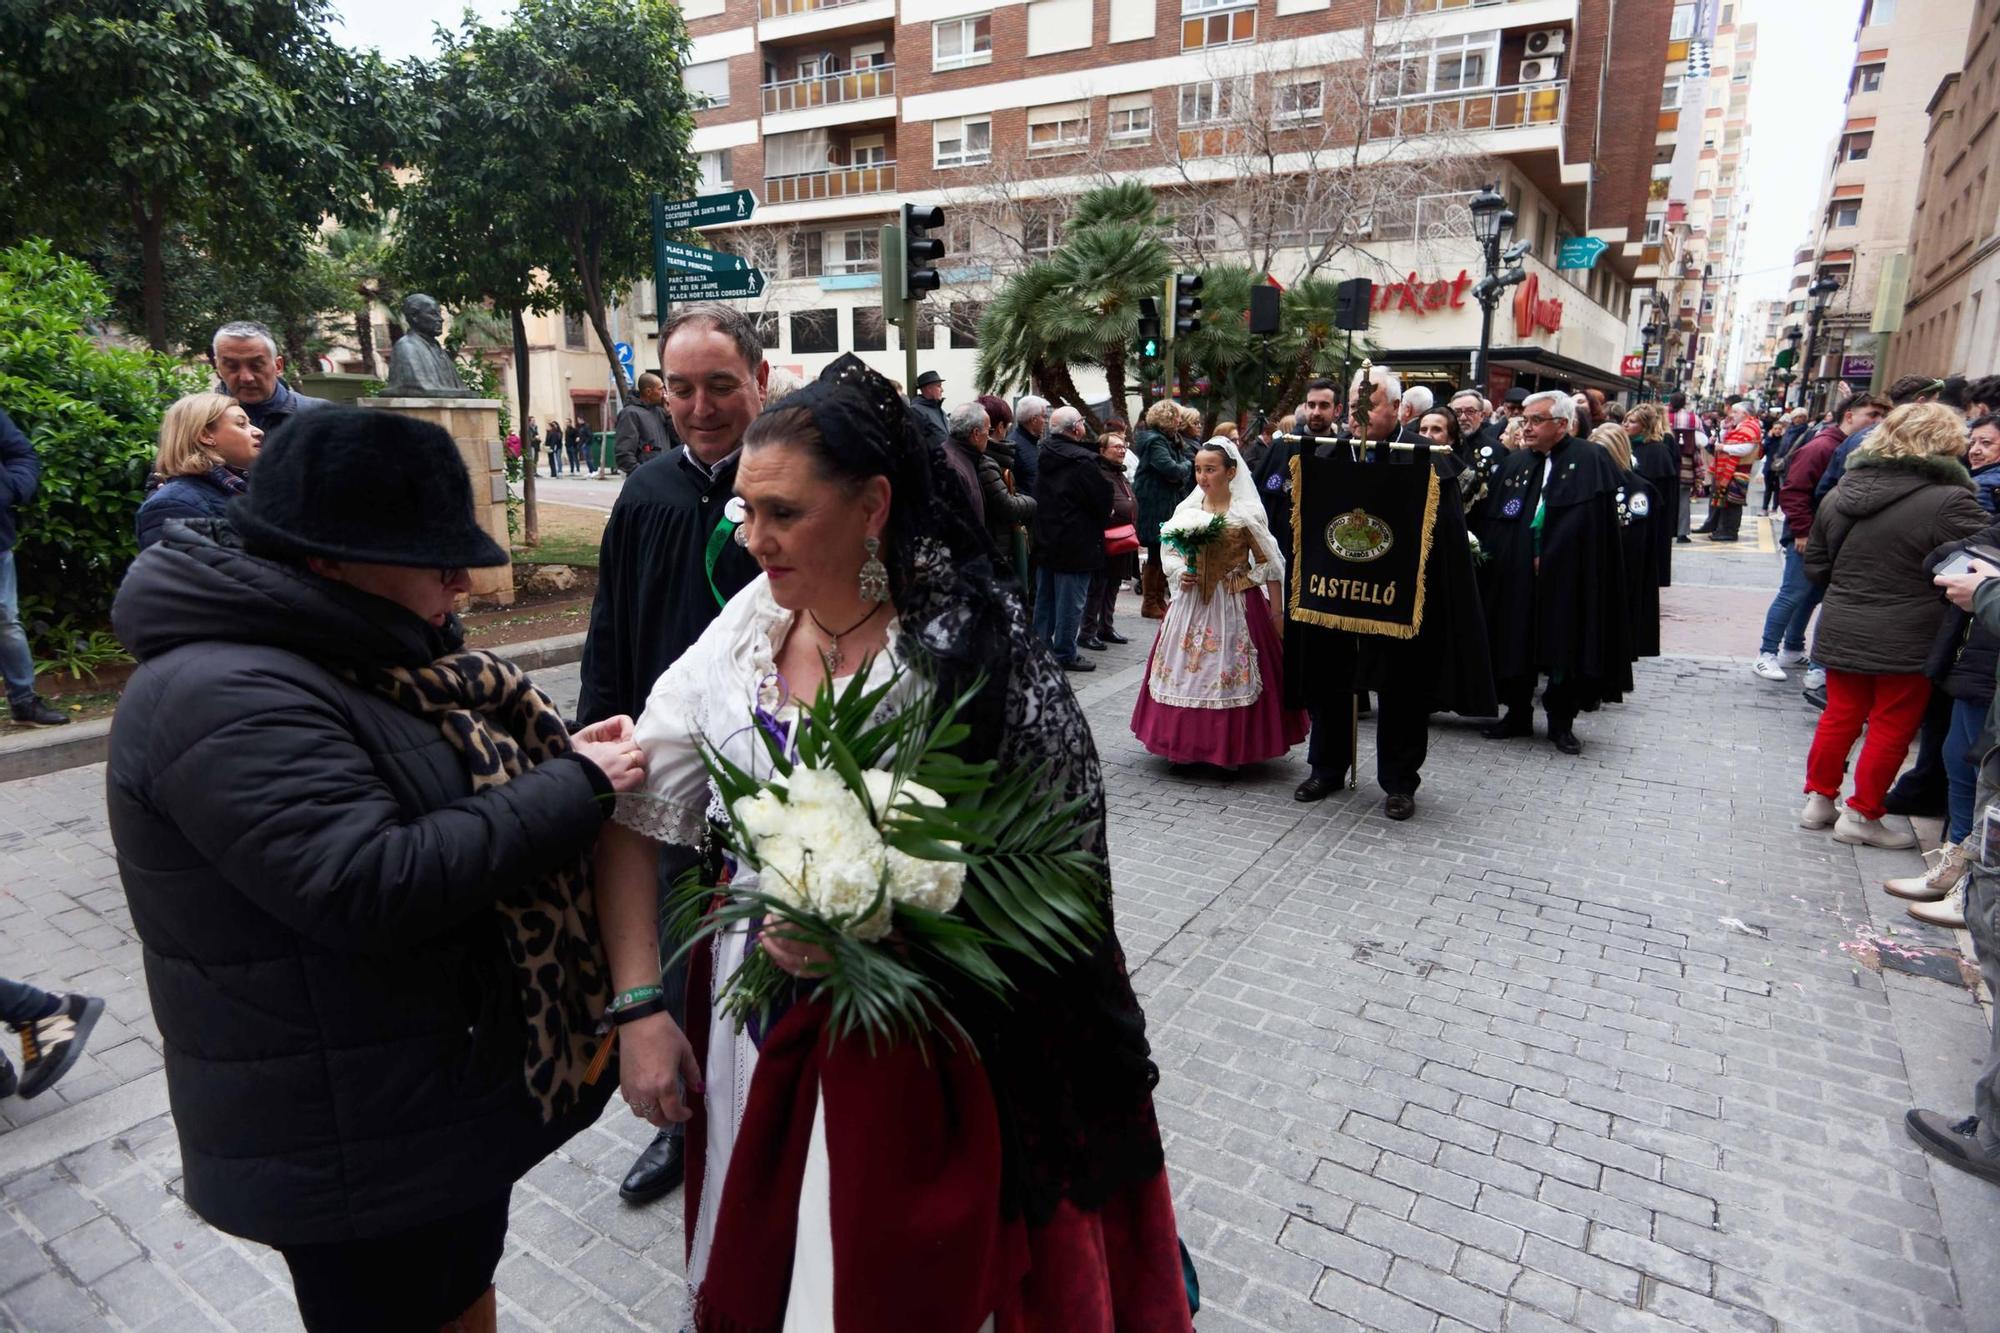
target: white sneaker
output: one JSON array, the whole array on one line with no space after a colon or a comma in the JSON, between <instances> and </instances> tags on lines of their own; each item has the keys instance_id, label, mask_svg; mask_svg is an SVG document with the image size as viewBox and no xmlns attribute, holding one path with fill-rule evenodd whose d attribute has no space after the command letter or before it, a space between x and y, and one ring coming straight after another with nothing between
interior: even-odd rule
<instances>
[{"instance_id":1,"label":"white sneaker","mask_svg":"<svg viewBox=\"0 0 2000 1333\"><path fill-rule=\"evenodd\" d=\"M1834 825L1833 836L1835 841L1892 850L1907 849L1916 846L1916 839L1912 833L1891 828L1877 819L1865 819L1849 809L1841 812Z\"/></svg>"},{"instance_id":2,"label":"white sneaker","mask_svg":"<svg viewBox=\"0 0 2000 1333\"><path fill-rule=\"evenodd\" d=\"M1751 669L1758 676L1766 681L1781 682L1788 680L1788 675L1781 665L1777 653L1762 653L1757 657Z\"/></svg>"},{"instance_id":3,"label":"white sneaker","mask_svg":"<svg viewBox=\"0 0 2000 1333\"><path fill-rule=\"evenodd\" d=\"M1794 650L1784 649L1777 654L1778 665L1782 667L1797 667L1806 665L1809 659L1804 650Z\"/></svg>"},{"instance_id":4,"label":"white sneaker","mask_svg":"<svg viewBox=\"0 0 2000 1333\"><path fill-rule=\"evenodd\" d=\"M1836 822L1837 811L1833 801L1826 796L1816 793L1809 793L1807 801L1799 819L1800 827L1821 831L1831 826Z\"/></svg>"},{"instance_id":5,"label":"white sneaker","mask_svg":"<svg viewBox=\"0 0 2000 1333\"><path fill-rule=\"evenodd\" d=\"M1913 918L1924 923L1952 929L1963 929L1966 925L1964 913L1964 891L1962 886L1943 899L1935 902L1911 902L1906 911Z\"/></svg>"},{"instance_id":6,"label":"white sneaker","mask_svg":"<svg viewBox=\"0 0 2000 1333\"><path fill-rule=\"evenodd\" d=\"M1816 666L1811 666L1806 671L1803 678L1803 688L1807 690L1823 690L1826 685L1826 674L1823 668Z\"/></svg>"}]
</instances>

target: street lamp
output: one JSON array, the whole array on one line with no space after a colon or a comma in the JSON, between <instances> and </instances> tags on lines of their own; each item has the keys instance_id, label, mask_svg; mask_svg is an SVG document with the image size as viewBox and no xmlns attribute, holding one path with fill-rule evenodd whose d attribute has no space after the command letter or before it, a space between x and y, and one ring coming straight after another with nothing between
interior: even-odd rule
<instances>
[{"instance_id":1,"label":"street lamp","mask_svg":"<svg viewBox=\"0 0 2000 1333\"><path fill-rule=\"evenodd\" d=\"M1810 314L1810 331L1806 345L1807 369L1803 371L1802 386L1802 401L1816 412L1820 405L1815 401L1817 394L1813 363L1817 357L1821 324L1829 298L1839 287L1839 281L1831 275L1821 272L1806 290L1812 302Z\"/></svg>"},{"instance_id":2,"label":"street lamp","mask_svg":"<svg viewBox=\"0 0 2000 1333\"><path fill-rule=\"evenodd\" d=\"M1504 289L1525 280L1525 270L1518 266L1505 273L1500 272L1501 249L1505 235L1515 224L1515 214L1507 208L1505 198L1498 193L1496 182L1485 187L1469 204L1474 234L1481 247L1486 272L1472 290L1482 309L1482 326L1480 342L1472 370L1472 388L1483 394L1488 391L1488 362L1494 314Z\"/></svg>"}]
</instances>

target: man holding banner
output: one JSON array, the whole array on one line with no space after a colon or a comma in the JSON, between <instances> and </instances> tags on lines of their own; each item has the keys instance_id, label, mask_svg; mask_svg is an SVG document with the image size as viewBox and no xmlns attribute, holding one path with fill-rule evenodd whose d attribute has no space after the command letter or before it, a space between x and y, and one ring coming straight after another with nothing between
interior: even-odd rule
<instances>
[{"instance_id":1,"label":"man holding banner","mask_svg":"<svg viewBox=\"0 0 2000 1333\"><path fill-rule=\"evenodd\" d=\"M1617 498L1621 475L1609 452L1575 436L1575 407L1569 395L1545 391L1527 397L1522 417L1526 446L1510 456L1496 477L1476 532L1489 557L1486 569L1486 621L1491 633L1491 656L1507 715L1483 731L1490 740L1532 736L1533 693L1540 674L1549 676L1543 696L1551 742L1566 755L1582 752L1572 726L1577 713L1620 698L1632 685L1623 550Z\"/></svg>"},{"instance_id":2,"label":"man holding banner","mask_svg":"<svg viewBox=\"0 0 2000 1333\"><path fill-rule=\"evenodd\" d=\"M1357 690L1377 692L1377 772L1387 817L1403 821L1413 815L1433 710L1489 717L1497 708L1467 533L1455 481L1460 465L1447 448L1420 443L1396 445L1401 383L1387 368L1363 366L1354 385L1354 439L1340 443L1293 442L1293 549L1285 673L1288 706L1304 706L1311 715L1308 777L1294 793L1302 803L1323 799L1339 787L1356 758ZM1332 419L1331 403L1316 411L1308 399L1308 423L1316 437Z\"/></svg>"}]
</instances>

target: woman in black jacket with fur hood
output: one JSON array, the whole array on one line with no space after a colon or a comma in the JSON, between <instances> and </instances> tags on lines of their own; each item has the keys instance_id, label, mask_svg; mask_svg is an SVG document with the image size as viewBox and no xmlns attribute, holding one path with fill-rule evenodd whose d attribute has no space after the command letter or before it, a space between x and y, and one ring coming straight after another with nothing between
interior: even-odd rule
<instances>
[{"instance_id":1,"label":"woman in black jacket with fur hood","mask_svg":"<svg viewBox=\"0 0 2000 1333\"><path fill-rule=\"evenodd\" d=\"M256 491L232 503L231 520L188 523L141 554L116 598L114 627L140 663L114 719L106 783L110 823L162 1040L188 1204L214 1226L281 1250L308 1330L493 1328L493 1290L512 1183L597 1111L613 1077L588 1080L607 983L597 944L586 861L615 795L642 777L626 718L570 736L550 701L510 663L464 648L452 605L469 586L466 570L509 558L475 522L469 480L453 440L436 427L391 414L330 408L300 419L263 448Z\"/></svg>"}]
</instances>

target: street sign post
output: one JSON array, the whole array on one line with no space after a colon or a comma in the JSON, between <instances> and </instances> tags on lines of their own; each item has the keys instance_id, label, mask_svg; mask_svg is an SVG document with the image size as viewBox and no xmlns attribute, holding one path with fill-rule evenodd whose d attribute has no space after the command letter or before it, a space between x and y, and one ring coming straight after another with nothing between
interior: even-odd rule
<instances>
[{"instance_id":1,"label":"street sign post","mask_svg":"<svg viewBox=\"0 0 2000 1333\"><path fill-rule=\"evenodd\" d=\"M1599 256L1608 248L1608 244L1600 238L1592 236L1583 236L1565 239L1560 246L1557 267L1564 270L1577 269L1592 270Z\"/></svg>"},{"instance_id":2,"label":"street sign post","mask_svg":"<svg viewBox=\"0 0 2000 1333\"><path fill-rule=\"evenodd\" d=\"M650 194L649 203L653 247L657 327L663 328L669 316L669 307L673 299L715 299L701 296L674 296L670 290L669 268L677 266L710 275L723 271L756 273L739 258L668 241L669 230L698 229L748 220L754 213L757 201L747 188L668 201L658 192ZM758 275L755 290L734 295L755 295L762 290L762 277Z\"/></svg>"},{"instance_id":3,"label":"street sign post","mask_svg":"<svg viewBox=\"0 0 2000 1333\"><path fill-rule=\"evenodd\" d=\"M766 279L760 269L746 268L740 271L706 274L674 275L667 278L663 287L663 304L672 301L703 301L739 299L761 295Z\"/></svg>"},{"instance_id":4,"label":"street sign post","mask_svg":"<svg viewBox=\"0 0 2000 1333\"><path fill-rule=\"evenodd\" d=\"M621 366L625 369L628 377L633 373L634 359L634 349L630 343L622 341L614 342L614 353Z\"/></svg>"}]
</instances>

